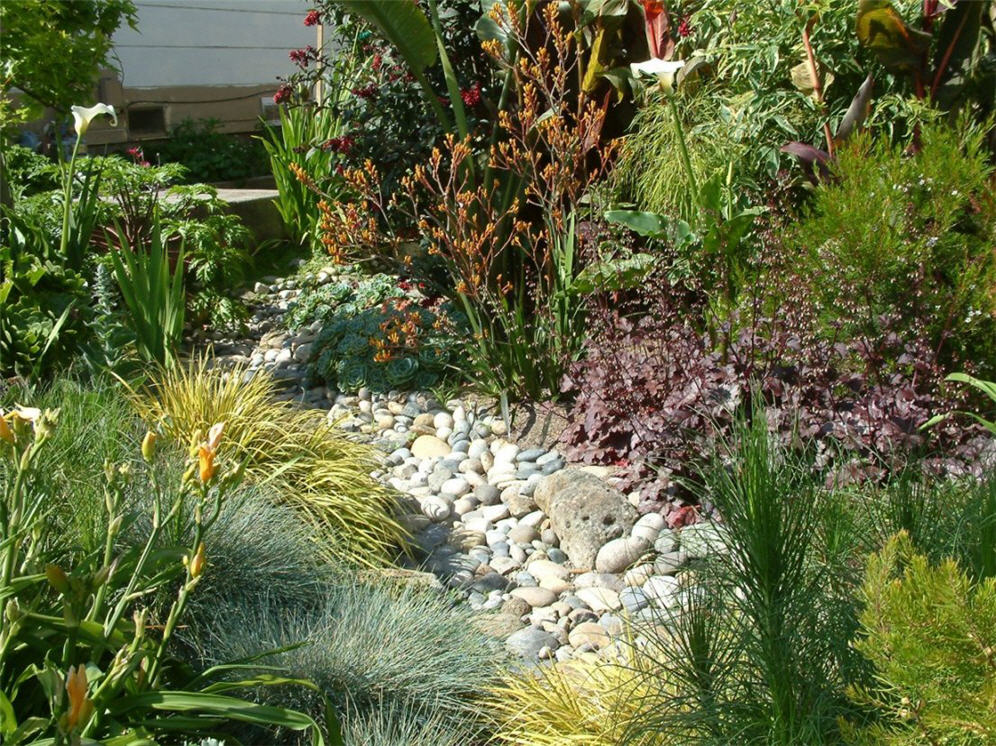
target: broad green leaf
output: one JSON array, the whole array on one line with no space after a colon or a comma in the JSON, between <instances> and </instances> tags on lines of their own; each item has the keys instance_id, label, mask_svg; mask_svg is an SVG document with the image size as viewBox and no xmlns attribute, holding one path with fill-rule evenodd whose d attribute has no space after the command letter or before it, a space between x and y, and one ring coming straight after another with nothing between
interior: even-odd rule
<instances>
[{"instance_id":1,"label":"broad green leaf","mask_svg":"<svg viewBox=\"0 0 996 746\"><path fill-rule=\"evenodd\" d=\"M622 224L642 236L656 238L663 236L667 226L666 218L656 213L651 212L627 210L609 210L604 213L605 219L613 223Z\"/></svg>"},{"instance_id":2,"label":"broad green leaf","mask_svg":"<svg viewBox=\"0 0 996 746\"><path fill-rule=\"evenodd\" d=\"M582 295L600 292L629 289L637 286L647 277L654 267L655 259L650 253L638 253L622 259L597 262L584 268L570 287L573 292Z\"/></svg>"},{"instance_id":3,"label":"broad green leaf","mask_svg":"<svg viewBox=\"0 0 996 746\"><path fill-rule=\"evenodd\" d=\"M16 716L11 703L3 691L0 691L0 736L9 737L17 728L17 723Z\"/></svg>"},{"instance_id":4,"label":"broad green leaf","mask_svg":"<svg viewBox=\"0 0 996 746\"><path fill-rule=\"evenodd\" d=\"M885 67L894 72L910 72L918 66L922 55L929 47L932 35L910 27L890 3L885 0L861 0L856 23L856 33L862 45L872 50L878 59Z\"/></svg>"},{"instance_id":5,"label":"broad green leaf","mask_svg":"<svg viewBox=\"0 0 996 746\"><path fill-rule=\"evenodd\" d=\"M305 713L276 706L260 705L225 695L178 691L163 691L122 696L108 704L108 712L113 715L121 715L136 709L188 713L200 713L211 718L220 717L243 722L287 728L298 731L311 731L314 743L324 745L324 740L314 719Z\"/></svg>"}]
</instances>

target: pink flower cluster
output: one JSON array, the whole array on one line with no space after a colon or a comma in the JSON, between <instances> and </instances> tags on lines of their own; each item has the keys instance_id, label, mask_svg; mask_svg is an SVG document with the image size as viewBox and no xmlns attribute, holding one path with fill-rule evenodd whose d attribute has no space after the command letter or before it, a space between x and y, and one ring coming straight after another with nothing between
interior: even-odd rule
<instances>
[{"instance_id":1,"label":"pink flower cluster","mask_svg":"<svg viewBox=\"0 0 996 746\"><path fill-rule=\"evenodd\" d=\"M369 100L375 98L378 91L378 87L374 82L361 88L356 88L351 90L352 94L360 98Z\"/></svg>"},{"instance_id":2,"label":"pink flower cluster","mask_svg":"<svg viewBox=\"0 0 996 746\"><path fill-rule=\"evenodd\" d=\"M275 104L280 104L289 100L292 93L292 87L285 83L280 85L280 86L273 96L273 100Z\"/></svg>"},{"instance_id":3,"label":"pink flower cluster","mask_svg":"<svg viewBox=\"0 0 996 746\"><path fill-rule=\"evenodd\" d=\"M309 11L305 17L304 22L304 26L315 26L321 24L321 17L319 11L314 9Z\"/></svg>"}]
</instances>

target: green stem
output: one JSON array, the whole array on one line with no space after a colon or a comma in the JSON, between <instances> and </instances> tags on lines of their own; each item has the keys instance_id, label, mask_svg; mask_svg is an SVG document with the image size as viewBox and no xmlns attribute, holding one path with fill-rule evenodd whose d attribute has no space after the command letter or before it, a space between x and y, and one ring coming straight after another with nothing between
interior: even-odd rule
<instances>
[{"instance_id":1,"label":"green stem","mask_svg":"<svg viewBox=\"0 0 996 746\"><path fill-rule=\"evenodd\" d=\"M64 200L63 211L62 232L60 240L60 255L65 259L68 248L72 203L72 185L75 163L78 151L81 141L81 137L77 135L70 161L64 173Z\"/></svg>"},{"instance_id":2,"label":"green stem","mask_svg":"<svg viewBox=\"0 0 996 746\"><path fill-rule=\"evenodd\" d=\"M679 154L687 176L694 203L698 208L699 202L699 192L695 175L692 166L679 114L674 95L668 95L668 102L671 110L679 146Z\"/></svg>"}]
</instances>

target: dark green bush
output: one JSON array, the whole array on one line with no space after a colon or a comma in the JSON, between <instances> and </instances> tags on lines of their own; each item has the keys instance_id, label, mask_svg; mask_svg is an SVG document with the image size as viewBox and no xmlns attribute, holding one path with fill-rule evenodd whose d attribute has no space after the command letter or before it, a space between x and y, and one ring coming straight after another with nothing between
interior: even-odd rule
<instances>
[{"instance_id":1,"label":"dark green bush","mask_svg":"<svg viewBox=\"0 0 996 746\"><path fill-rule=\"evenodd\" d=\"M219 121L214 119L194 120L187 118L170 131L168 140L148 147L146 154L149 158L163 164L172 162L182 164L187 170L186 183L238 180L268 173L268 162L264 149L257 140L218 132Z\"/></svg>"}]
</instances>

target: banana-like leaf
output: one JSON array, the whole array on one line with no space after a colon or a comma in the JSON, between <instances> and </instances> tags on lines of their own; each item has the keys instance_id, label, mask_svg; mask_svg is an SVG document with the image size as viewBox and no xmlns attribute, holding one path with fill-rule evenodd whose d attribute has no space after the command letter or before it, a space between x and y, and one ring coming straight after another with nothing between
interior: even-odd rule
<instances>
[{"instance_id":1,"label":"banana-like leaf","mask_svg":"<svg viewBox=\"0 0 996 746\"><path fill-rule=\"evenodd\" d=\"M436 62L436 39L429 20L416 3L403 0L337 0L337 4L350 13L358 16L377 28L383 38L394 46L414 72L419 73Z\"/></svg>"},{"instance_id":2,"label":"banana-like leaf","mask_svg":"<svg viewBox=\"0 0 996 746\"><path fill-rule=\"evenodd\" d=\"M931 97L938 101L942 107L947 108L954 104L963 87L964 80L977 60L972 60L977 54L986 2L968 2L955 0L953 6L946 9L937 33L938 41L934 62L935 75L931 88Z\"/></svg>"},{"instance_id":3,"label":"banana-like leaf","mask_svg":"<svg viewBox=\"0 0 996 746\"><path fill-rule=\"evenodd\" d=\"M848 138L856 128L861 126L870 111L870 102L874 87L874 76L869 74L852 100L839 125L834 140L838 143L842 142Z\"/></svg>"},{"instance_id":4,"label":"banana-like leaf","mask_svg":"<svg viewBox=\"0 0 996 746\"><path fill-rule=\"evenodd\" d=\"M872 50L880 62L889 70L895 72L910 72L918 66L924 53L929 47L932 36L909 26L888 0L861 0L856 23L856 33L862 45Z\"/></svg>"}]
</instances>

